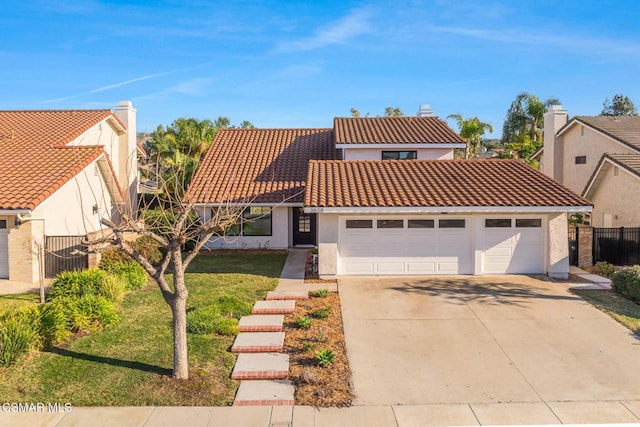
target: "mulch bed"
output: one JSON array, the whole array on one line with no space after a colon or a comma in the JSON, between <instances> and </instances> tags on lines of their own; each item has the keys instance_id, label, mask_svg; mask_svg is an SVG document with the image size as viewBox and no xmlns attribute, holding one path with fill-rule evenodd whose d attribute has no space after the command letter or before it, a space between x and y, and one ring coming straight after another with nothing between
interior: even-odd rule
<instances>
[{"instance_id":1,"label":"mulch bed","mask_svg":"<svg viewBox=\"0 0 640 427\"><path fill-rule=\"evenodd\" d=\"M337 293L330 293L324 298L313 298L309 300L297 301L294 313L285 317L284 329L285 333L285 352L290 355L289 375L290 379L295 386L295 399L296 405L308 405L317 407L350 406L353 399L350 380L351 373L349 368L343 330L339 297ZM333 363L324 367L318 366L315 359L316 353L324 349L330 349L334 354ZM311 326L307 329L299 328L294 321L300 316L307 316L312 319ZM329 316L323 319L313 318L312 314L317 309L330 309Z\"/></svg>"}]
</instances>

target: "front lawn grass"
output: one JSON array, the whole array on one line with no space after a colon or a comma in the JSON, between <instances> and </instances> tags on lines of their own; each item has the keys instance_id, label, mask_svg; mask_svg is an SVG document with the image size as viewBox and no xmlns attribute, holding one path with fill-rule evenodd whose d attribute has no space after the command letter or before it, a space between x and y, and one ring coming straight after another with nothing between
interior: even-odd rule
<instances>
[{"instance_id":1,"label":"front lawn grass","mask_svg":"<svg viewBox=\"0 0 640 427\"><path fill-rule=\"evenodd\" d=\"M571 291L604 312L629 329L637 335L640 335L640 305L637 304L609 290L583 289L574 289Z\"/></svg>"},{"instance_id":2,"label":"front lawn grass","mask_svg":"<svg viewBox=\"0 0 640 427\"><path fill-rule=\"evenodd\" d=\"M133 406L146 405L169 406L199 406L226 405L232 403L238 383L229 378L236 358L228 351L235 337L211 335L188 335L190 371L190 380L181 381L170 379L173 362L171 312L155 283L142 290L128 294L119 308L122 321L117 325L105 331L77 338L58 348L35 355L10 368L0 368L0 395L5 402L69 402L75 406ZM264 297L267 291L274 289L286 257L282 254L200 256L195 259L185 279L190 293L187 306L188 310L224 295L234 295L251 303ZM6 301L0 300L0 311Z\"/></svg>"}]
</instances>

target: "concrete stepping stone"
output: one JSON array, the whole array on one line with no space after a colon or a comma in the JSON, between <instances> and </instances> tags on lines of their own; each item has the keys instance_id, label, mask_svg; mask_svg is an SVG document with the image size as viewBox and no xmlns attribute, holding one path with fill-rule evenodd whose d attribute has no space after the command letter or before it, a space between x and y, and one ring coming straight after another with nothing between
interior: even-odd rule
<instances>
[{"instance_id":1,"label":"concrete stepping stone","mask_svg":"<svg viewBox=\"0 0 640 427\"><path fill-rule=\"evenodd\" d=\"M272 300L305 300L309 299L308 291L269 291L266 296L265 300L269 301Z\"/></svg>"},{"instance_id":2,"label":"concrete stepping stone","mask_svg":"<svg viewBox=\"0 0 640 427\"><path fill-rule=\"evenodd\" d=\"M283 330L284 315L252 315L248 316L243 316L239 321L238 328L240 332L279 332Z\"/></svg>"},{"instance_id":3,"label":"concrete stepping stone","mask_svg":"<svg viewBox=\"0 0 640 427\"><path fill-rule=\"evenodd\" d=\"M273 300L271 301L257 301L254 305L252 310L252 314L290 314L294 312L295 306L295 300Z\"/></svg>"},{"instance_id":4,"label":"concrete stepping stone","mask_svg":"<svg viewBox=\"0 0 640 427\"><path fill-rule=\"evenodd\" d=\"M294 405L294 387L289 381L267 380L252 380L250 381L241 381L233 405L236 406L271 406Z\"/></svg>"},{"instance_id":5,"label":"concrete stepping stone","mask_svg":"<svg viewBox=\"0 0 640 427\"><path fill-rule=\"evenodd\" d=\"M289 355L281 353L242 353L239 354L231 376L231 379L242 380L288 379L289 359Z\"/></svg>"},{"instance_id":6,"label":"concrete stepping stone","mask_svg":"<svg viewBox=\"0 0 640 427\"><path fill-rule=\"evenodd\" d=\"M284 332L241 332L236 337L231 349L232 353L249 353L272 352L282 352L284 349Z\"/></svg>"}]
</instances>

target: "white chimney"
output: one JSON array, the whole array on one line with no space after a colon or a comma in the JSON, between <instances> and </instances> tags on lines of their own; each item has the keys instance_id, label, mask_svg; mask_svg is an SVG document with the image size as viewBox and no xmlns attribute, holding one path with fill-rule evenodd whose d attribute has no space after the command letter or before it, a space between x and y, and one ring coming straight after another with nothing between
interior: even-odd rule
<instances>
[{"instance_id":1,"label":"white chimney","mask_svg":"<svg viewBox=\"0 0 640 427\"><path fill-rule=\"evenodd\" d=\"M137 140L136 111L131 101L120 101L114 110L114 114L123 122L126 127L126 152L120 154L119 164L121 170L117 171L118 177L125 193L125 197L129 197L128 203L133 213L137 206L137 188L138 184L137 180L138 174L137 149Z\"/></svg>"},{"instance_id":2,"label":"white chimney","mask_svg":"<svg viewBox=\"0 0 640 427\"><path fill-rule=\"evenodd\" d=\"M419 110L417 114L418 117L432 117L434 116L433 111L430 105L431 104L421 104Z\"/></svg>"},{"instance_id":3,"label":"white chimney","mask_svg":"<svg viewBox=\"0 0 640 427\"><path fill-rule=\"evenodd\" d=\"M544 146L542 172L554 179L562 183L562 157L563 153L561 144L556 144L557 141L556 134L568 121L568 112L563 109L562 105L552 105L549 110L544 115L544 129L543 140Z\"/></svg>"}]
</instances>

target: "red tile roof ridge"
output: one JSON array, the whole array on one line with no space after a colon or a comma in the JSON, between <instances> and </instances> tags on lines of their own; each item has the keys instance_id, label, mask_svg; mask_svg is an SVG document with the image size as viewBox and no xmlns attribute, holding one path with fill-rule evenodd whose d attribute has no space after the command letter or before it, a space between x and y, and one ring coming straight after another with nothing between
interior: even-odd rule
<instances>
[{"instance_id":1,"label":"red tile roof ridge","mask_svg":"<svg viewBox=\"0 0 640 427\"><path fill-rule=\"evenodd\" d=\"M312 127L292 128L294 127L288 128L259 128L223 128L218 130L218 132L239 131L332 131L334 128L316 128Z\"/></svg>"}]
</instances>

